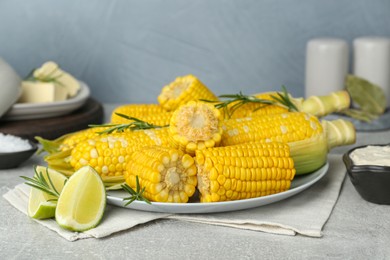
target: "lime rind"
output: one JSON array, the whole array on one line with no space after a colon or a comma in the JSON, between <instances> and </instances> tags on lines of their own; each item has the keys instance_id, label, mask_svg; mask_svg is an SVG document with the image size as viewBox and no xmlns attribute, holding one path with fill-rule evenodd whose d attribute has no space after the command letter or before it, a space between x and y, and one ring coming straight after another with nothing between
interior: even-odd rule
<instances>
[{"instance_id":1,"label":"lime rind","mask_svg":"<svg viewBox=\"0 0 390 260\"><path fill-rule=\"evenodd\" d=\"M55 216L56 204L58 203L50 201L45 201L47 202L41 202L37 208L35 212L34 212L29 209L29 213L28 211L29 216L35 219L45 219L52 218Z\"/></svg>"},{"instance_id":2,"label":"lime rind","mask_svg":"<svg viewBox=\"0 0 390 260\"><path fill-rule=\"evenodd\" d=\"M32 187L30 191L29 198L28 208L27 210L28 214L31 218L38 219L44 219L51 218L55 217L55 213L57 202L55 197L44 192L38 189ZM43 166L35 166L35 171L43 174L44 178L48 181L48 174L52 182L58 192L62 190L64 183L67 179L65 176L58 172Z\"/></svg>"}]
</instances>

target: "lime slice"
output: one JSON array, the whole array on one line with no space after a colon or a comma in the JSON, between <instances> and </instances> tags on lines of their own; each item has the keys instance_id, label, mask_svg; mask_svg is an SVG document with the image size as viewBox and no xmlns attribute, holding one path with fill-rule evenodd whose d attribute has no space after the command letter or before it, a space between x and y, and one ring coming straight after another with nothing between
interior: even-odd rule
<instances>
[{"instance_id":1,"label":"lime slice","mask_svg":"<svg viewBox=\"0 0 390 260\"><path fill-rule=\"evenodd\" d=\"M51 218L55 216L55 212L57 201L56 203L57 197L46 193L36 188L31 188L29 197L28 210L28 215L33 218L38 219L42 219ZM51 185L48 176L49 175L52 183L54 187L59 193L61 192L65 182L68 179L63 175L56 171L43 166L35 166L35 173L41 173L45 179L48 184Z\"/></svg>"},{"instance_id":2,"label":"lime slice","mask_svg":"<svg viewBox=\"0 0 390 260\"><path fill-rule=\"evenodd\" d=\"M106 193L104 184L99 174L90 166L84 166L74 173L69 179L64 187L58 200L55 214L56 222L62 227L74 231L84 231L92 228L98 225L102 218L106 204Z\"/></svg>"}]
</instances>

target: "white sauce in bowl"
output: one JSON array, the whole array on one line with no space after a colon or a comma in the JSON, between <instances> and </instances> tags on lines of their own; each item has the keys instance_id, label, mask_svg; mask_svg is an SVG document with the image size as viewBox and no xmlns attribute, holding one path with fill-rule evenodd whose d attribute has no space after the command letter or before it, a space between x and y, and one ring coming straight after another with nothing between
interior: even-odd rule
<instances>
[{"instance_id":1,"label":"white sauce in bowl","mask_svg":"<svg viewBox=\"0 0 390 260\"><path fill-rule=\"evenodd\" d=\"M390 146L380 146L368 145L367 147L355 149L350 155L350 157L355 165L368 165L385 166L389 166L390 168Z\"/></svg>"}]
</instances>

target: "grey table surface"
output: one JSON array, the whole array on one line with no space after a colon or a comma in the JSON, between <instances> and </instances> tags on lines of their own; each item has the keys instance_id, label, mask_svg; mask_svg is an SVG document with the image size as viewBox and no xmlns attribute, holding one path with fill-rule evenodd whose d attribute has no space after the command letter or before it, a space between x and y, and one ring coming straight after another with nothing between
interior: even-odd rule
<instances>
[{"instance_id":1,"label":"grey table surface","mask_svg":"<svg viewBox=\"0 0 390 260\"><path fill-rule=\"evenodd\" d=\"M62 238L52 231L38 224L17 210L1 197L0 202L0 259L129 259L133 258L142 259L297 259L390 259L390 206L378 205L364 201L358 194L347 177L340 192L340 196L330 217L323 230L323 238L313 238L302 236L285 236L211 225L185 222L176 220L159 220L138 226L130 230L118 233L102 239L87 239L69 242ZM20 175L32 175L31 166L42 162L41 158L34 156L18 168L7 170L0 170L0 191L1 195L21 182ZM377 131L375 132L358 132L355 146L368 143L387 143L390 138L390 131ZM105 105L106 120L116 105ZM341 154L352 146L335 149L332 153Z\"/></svg>"}]
</instances>

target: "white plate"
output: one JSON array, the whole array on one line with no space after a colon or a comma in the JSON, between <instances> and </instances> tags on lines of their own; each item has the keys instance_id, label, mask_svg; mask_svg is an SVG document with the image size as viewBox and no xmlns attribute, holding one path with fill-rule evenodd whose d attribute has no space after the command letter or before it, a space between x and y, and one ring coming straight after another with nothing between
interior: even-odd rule
<instances>
[{"instance_id":1,"label":"white plate","mask_svg":"<svg viewBox=\"0 0 390 260\"><path fill-rule=\"evenodd\" d=\"M257 207L269 204L285 199L303 191L311 186L322 178L326 174L329 167L328 162L318 170L310 174L301 176L296 176L292 182L291 187L289 190L280 193L256 198L224 202L206 203L165 203L153 202L150 204L140 201L135 201L125 207L123 198L128 196L127 192L120 190L112 191L108 191L107 200L109 204L127 208L145 211L171 213L212 213L234 211Z\"/></svg>"},{"instance_id":2,"label":"white plate","mask_svg":"<svg viewBox=\"0 0 390 260\"><path fill-rule=\"evenodd\" d=\"M35 119L46 118L58 116L67 114L77 109L82 106L90 95L90 91L88 87L85 83L80 81L80 89L77 95L71 98L64 101L60 101L48 103L20 103L14 104L8 112L3 116L2 120L14 121L18 120Z\"/></svg>"}]
</instances>

